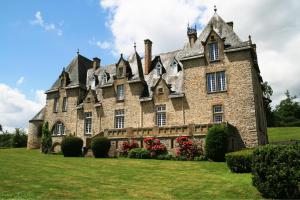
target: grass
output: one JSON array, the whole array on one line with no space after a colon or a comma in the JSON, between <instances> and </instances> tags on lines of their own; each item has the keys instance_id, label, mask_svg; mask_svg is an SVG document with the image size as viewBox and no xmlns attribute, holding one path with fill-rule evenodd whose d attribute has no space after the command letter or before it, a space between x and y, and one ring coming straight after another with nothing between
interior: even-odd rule
<instances>
[{"instance_id":1,"label":"grass","mask_svg":"<svg viewBox=\"0 0 300 200\"><path fill-rule=\"evenodd\" d=\"M268 128L268 132L269 142L277 142L293 140L300 140L300 127L277 127L273 128Z\"/></svg>"},{"instance_id":2,"label":"grass","mask_svg":"<svg viewBox=\"0 0 300 200\"><path fill-rule=\"evenodd\" d=\"M260 199L261 197L258 192L251 184L251 174L235 174L230 172L225 163L218 163L203 161L199 162L193 161L140 160L123 158L113 159L77 158L65 158L60 155L45 155L36 150L14 149L0 149L0 199L14 198L15 199L81 199L189 199Z\"/></svg>"}]
</instances>

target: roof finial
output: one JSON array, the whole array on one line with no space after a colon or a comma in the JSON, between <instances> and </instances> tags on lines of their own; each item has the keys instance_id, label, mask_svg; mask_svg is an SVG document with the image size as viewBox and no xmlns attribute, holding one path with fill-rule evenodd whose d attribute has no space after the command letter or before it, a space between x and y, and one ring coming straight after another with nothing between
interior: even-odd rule
<instances>
[{"instance_id":1,"label":"roof finial","mask_svg":"<svg viewBox=\"0 0 300 200\"><path fill-rule=\"evenodd\" d=\"M215 4L214 6L214 12L216 13L217 12L217 8Z\"/></svg>"},{"instance_id":2,"label":"roof finial","mask_svg":"<svg viewBox=\"0 0 300 200\"><path fill-rule=\"evenodd\" d=\"M249 40L248 41L249 45L252 45L252 39L251 35L248 36Z\"/></svg>"},{"instance_id":3,"label":"roof finial","mask_svg":"<svg viewBox=\"0 0 300 200\"><path fill-rule=\"evenodd\" d=\"M134 42L134 49L136 53L136 42Z\"/></svg>"},{"instance_id":4,"label":"roof finial","mask_svg":"<svg viewBox=\"0 0 300 200\"><path fill-rule=\"evenodd\" d=\"M79 55L79 47L77 50L77 55Z\"/></svg>"}]
</instances>

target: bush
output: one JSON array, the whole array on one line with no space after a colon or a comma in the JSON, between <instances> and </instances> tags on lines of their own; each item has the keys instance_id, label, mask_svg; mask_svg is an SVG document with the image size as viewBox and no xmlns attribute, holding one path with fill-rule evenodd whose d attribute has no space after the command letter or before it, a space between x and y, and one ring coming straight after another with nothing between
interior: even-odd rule
<instances>
[{"instance_id":1,"label":"bush","mask_svg":"<svg viewBox=\"0 0 300 200\"><path fill-rule=\"evenodd\" d=\"M245 149L243 150L226 154L225 156L226 162L231 171L237 173L246 173L251 172L252 159L253 149Z\"/></svg>"},{"instance_id":2,"label":"bush","mask_svg":"<svg viewBox=\"0 0 300 200\"><path fill-rule=\"evenodd\" d=\"M194 156L194 161L207 161L207 160L206 156L202 155L199 156L195 157Z\"/></svg>"},{"instance_id":3,"label":"bush","mask_svg":"<svg viewBox=\"0 0 300 200\"><path fill-rule=\"evenodd\" d=\"M128 157L131 158L146 159L147 159L151 158L150 153L150 151L146 149L142 148L133 148L135 149L131 149L128 154Z\"/></svg>"},{"instance_id":4,"label":"bush","mask_svg":"<svg viewBox=\"0 0 300 200\"><path fill-rule=\"evenodd\" d=\"M16 130L13 136L12 135L12 139L11 146L14 148L26 147L27 145L27 135L23 132L25 131L20 131L19 127L18 129L17 127Z\"/></svg>"},{"instance_id":5,"label":"bush","mask_svg":"<svg viewBox=\"0 0 300 200\"><path fill-rule=\"evenodd\" d=\"M95 137L97 138L93 138L91 144L92 151L95 158L101 158L108 157L108 153L110 149L111 145L111 144L109 139L105 137Z\"/></svg>"},{"instance_id":6,"label":"bush","mask_svg":"<svg viewBox=\"0 0 300 200\"><path fill-rule=\"evenodd\" d=\"M77 157L82 156L82 152L83 140L81 138L72 136L68 136L63 139L61 143L61 150L65 158L66 157Z\"/></svg>"},{"instance_id":7,"label":"bush","mask_svg":"<svg viewBox=\"0 0 300 200\"><path fill-rule=\"evenodd\" d=\"M201 155L202 152L201 151L195 143L195 142L189 139L188 136L181 136L177 138L176 139L177 144L178 142L179 148L177 148L177 156L183 156L187 158L189 160L193 160L194 158L195 157Z\"/></svg>"},{"instance_id":8,"label":"bush","mask_svg":"<svg viewBox=\"0 0 300 200\"><path fill-rule=\"evenodd\" d=\"M12 146L12 140L13 134L5 133L4 134L0 134L0 148L8 148Z\"/></svg>"},{"instance_id":9,"label":"bush","mask_svg":"<svg viewBox=\"0 0 300 200\"><path fill-rule=\"evenodd\" d=\"M217 162L224 161L225 161L225 154L227 150L227 131L224 125L220 124L221 125L213 125L208 131L208 133L206 137L205 147L205 151L207 158Z\"/></svg>"},{"instance_id":10,"label":"bush","mask_svg":"<svg viewBox=\"0 0 300 200\"><path fill-rule=\"evenodd\" d=\"M45 122L42 127L42 137L41 148L42 152L46 154L51 152L52 144L52 137L48 127L48 122Z\"/></svg>"},{"instance_id":11,"label":"bush","mask_svg":"<svg viewBox=\"0 0 300 200\"><path fill-rule=\"evenodd\" d=\"M159 155L167 153L167 149L165 145L164 144L160 142L160 140L154 137L149 137L144 139L144 143L146 144L146 149L150 151L150 154L152 158L156 158Z\"/></svg>"},{"instance_id":12,"label":"bush","mask_svg":"<svg viewBox=\"0 0 300 200\"><path fill-rule=\"evenodd\" d=\"M252 183L265 198L280 199L285 199L300 198L299 186L300 180L300 145L292 145L288 146L280 145L267 145L257 149L253 152L252 177Z\"/></svg>"},{"instance_id":13,"label":"bush","mask_svg":"<svg viewBox=\"0 0 300 200\"><path fill-rule=\"evenodd\" d=\"M162 154L157 156L157 159L160 160L173 160L173 156L171 154L165 153L167 154Z\"/></svg>"},{"instance_id":14,"label":"bush","mask_svg":"<svg viewBox=\"0 0 300 200\"><path fill-rule=\"evenodd\" d=\"M139 148L139 147L138 143L134 140L133 141L132 139L130 143L126 141L124 143L123 141L121 152L120 150L120 155L123 156L127 157L128 156L128 152L132 149L135 148Z\"/></svg>"}]
</instances>

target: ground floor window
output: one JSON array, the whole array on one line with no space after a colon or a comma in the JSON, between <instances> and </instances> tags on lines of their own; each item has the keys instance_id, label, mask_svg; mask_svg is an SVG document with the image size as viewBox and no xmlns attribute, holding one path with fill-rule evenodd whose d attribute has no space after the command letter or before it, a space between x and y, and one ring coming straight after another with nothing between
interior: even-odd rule
<instances>
[{"instance_id":1,"label":"ground floor window","mask_svg":"<svg viewBox=\"0 0 300 200\"><path fill-rule=\"evenodd\" d=\"M214 105L213 108L213 122L216 123L222 123L223 121L223 106L221 105Z\"/></svg>"},{"instance_id":2,"label":"ground floor window","mask_svg":"<svg viewBox=\"0 0 300 200\"><path fill-rule=\"evenodd\" d=\"M92 112L86 112L85 115L84 125L85 129L85 134L91 134L92 132Z\"/></svg>"},{"instance_id":3,"label":"ground floor window","mask_svg":"<svg viewBox=\"0 0 300 200\"><path fill-rule=\"evenodd\" d=\"M156 125L160 127L166 125L166 106L164 105L160 105L156 107Z\"/></svg>"},{"instance_id":4,"label":"ground floor window","mask_svg":"<svg viewBox=\"0 0 300 200\"><path fill-rule=\"evenodd\" d=\"M124 111L123 109L121 110L116 110L115 113L115 128L124 128Z\"/></svg>"},{"instance_id":5,"label":"ground floor window","mask_svg":"<svg viewBox=\"0 0 300 200\"><path fill-rule=\"evenodd\" d=\"M63 123L61 122L57 122L54 126L52 131L52 135L65 135L65 128Z\"/></svg>"}]
</instances>

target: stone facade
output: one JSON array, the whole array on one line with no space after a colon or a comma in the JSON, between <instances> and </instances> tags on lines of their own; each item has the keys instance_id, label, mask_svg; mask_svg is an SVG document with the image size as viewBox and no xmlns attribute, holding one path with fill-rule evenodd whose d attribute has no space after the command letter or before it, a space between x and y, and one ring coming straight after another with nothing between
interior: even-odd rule
<instances>
[{"instance_id":1,"label":"stone facade","mask_svg":"<svg viewBox=\"0 0 300 200\"><path fill-rule=\"evenodd\" d=\"M109 66L100 66L100 59L96 58L92 61L78 54L61 74L50 90L46 91L47 97L46 105L42 114L33 118L30 122L28 148L38 147L37 127L44 121L48 121L53 135L54 149L59 150L59 145L64 135L73 135L83 138L85 146L89 146L91 138L100 135L110 138L112 142L112 149L119 149L123 142L135 137L142 147L144 138L150 136L160 137L169 149L173 149L175 145L174 139L181 135L188 135L196 139L202 144L208 129L211 125L217 122L215 116L215 106L219 106L218 115L220 122L228 123L234 126L238 132L230 139L230 149L233 150L261 145L268 143L262 88L261 87L262 80L257 62L256 51L256 45L252 44L251 37L248 41L242 42L233 31L232 24L224 22L216 13L198 37L195 29L188 27L188 36L192 37L182 50L152 56L152 43L149 39L145 40L145 58L141 59L136 51L126 60L122 55L117 63ZM157 110L159 106L164 106L165 121L160 124ZM123 124L118 127L116 113L120 110L124 113ZM213 82L207 75L222 72L222 76L216 74ZM210 91L210 87L215 87L214 91ZM212 44L216 44L215 49L212 49Z\"/></svg>"}]
</instances>

